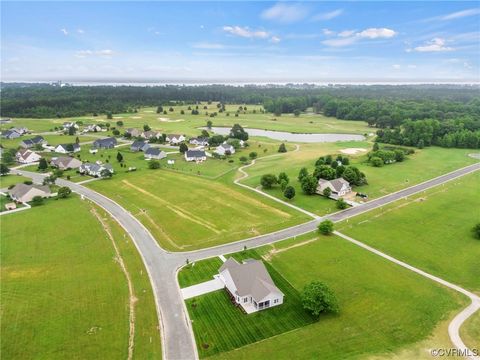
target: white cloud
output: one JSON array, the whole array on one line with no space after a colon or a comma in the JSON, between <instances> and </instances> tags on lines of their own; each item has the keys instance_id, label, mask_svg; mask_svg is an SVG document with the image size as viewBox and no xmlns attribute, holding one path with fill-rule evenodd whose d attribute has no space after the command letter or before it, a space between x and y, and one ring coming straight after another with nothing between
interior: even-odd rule
<instances>
[{"instance_id":1,"label":"white cloud","mask_svg":"<svg viewBox=\"0 0 480 360\"><path fill-rule=\"evenodd\" d=\"M265 31L261 30L251 30L247 27L233 26L224 26L222 30L232 35L238 36L246 38L259 38L264 39L269 37L269 33Z\"/></svg>"},{"instance_id":2,"label":"white cloud","mask_svg":"<svg viewBox=\"0 0 480 360\"><path fill-rule=\"evenodd\" d=\"M335 31L330 30L326 28L324 28L323 30L322 28L322 33L327 36L330 36L335 34Z\"/></svg>"},{"instance_id":3,"label":"white cloud","mask_svg":"<svg viewBox=\"0 0 480 360\"><path fill-rule=\"evenodd\" d=\"M478 8L474 8L472 9L468 9L456 12L451 13L440 17L438 19L445 21L450 20L476 15L480 14L480 9Z\"/></svg>"},{"instance_id":4,"label":"white cloud","mask_svg":"<svg viewBox=\"0 0 480 360\"><path fill-rule=\"evenodd\" d=\"M65 35L68 35L68 33L67 29L63 28L59 30Z\"/></svg>"},{"instance_id":5,"label":"white cloud","mask_svg":"<svg viewBox=\"0 0 480 360\"><path fill-rule=\"evenodd\" d=\"M339 16L343 13L343 9L337 9L330 12L323 13L317 14L311 18L313 19L311 20L315 21L330 20Z\"/></svg>"},{"instance_id":6,"label":"white cloud","mask_svg":"<svg viewBox=\"0 0 480 360\"><path fill-rule=\"evenodd\" d=\"M193 43L192 47L198 49L223 49L226 47L222 44L218 43L216 43L203 42Z\"/></svg>"},{"instance_id":7,"label":"white cloud","mask_svg":"<svg viewBox=\"0 0 480 360\"><path fill-rule=\"evenodd\" d=\"M416 69L417 67L417 65L411 64L407 66L409 69Z\"/></svg>"},{"instance_id":8,"label":"white cloud","mask_svg":"<svg viewBox=\"0 0 480 360\"><path fill-rule=\"evenodd\" d=\"M436 37L438 38L433 39L425 44L421 46L418 46L412 49L410 48L405 51L409 52L413 51L420 52L443 52L452 51L455 49L454 48L446 46L445 47L446 43L445 39Z\"/></svg>"},{"instance_id":9,"label":"white cloud","mask_svg":"<svg viewBox=\"0 0 480 360\"><path fill-rule=\"evenodd\" d=\"M386 28L370 28L356 34L356 35L363 38L375 39L380 38L390 38L396 35L397 33L393 30Z\"/></svg>"},{"instance_id":10,"label":"white cloud","mask_svg":"<svg viewBox=\"0 0 480 360\"><path fill-rule=\"evenodd\" d=\"M270 42L274 43L278 43L282 40L277 36L273 36L270 38Z\"/></svg>"},{"instance_id":11,"label":"white cloud","mask_svg":"<svg viewBox=\"0 0 480 360\"><path fill-rule=\"evenodd\" d=\"M110 57L114 55L114 51L109 49L105 49L101 50L94 51L90 50L82 50L76 51L75 56L78 58L84 58L92 56L105 57Z\"/></svg>"},{"instance_id":12,"label":"white cloud","mask_svg":"<svg viewBox=\"0 0 480 360\"><path fill-rule=\"evenodd\" d=\"M401 65L397 64L394 64L392 65L393 69L397 69L395 70L401 69Z\"/></svg>"},{"instance_id":13,"label":"white cloud","mask_svg":"<svg viewBox=\"0 0 480 360\"><path fill-rule=\"evenodd\" d=\"M86 32L82 29L77 29L77 33L82 34L84 34Z\"/></svg>"},{"instance_id":14,"label":"white cloud","mask_svg":"<svg viewBox=\"0 0 480 360\"><path fill-rule=\"evenodd\" d=\"M113 50L107 49L103 49L105 50L100 50L96 52L96 54L102 56L106 56L108 57L113 55L114 54Z\"/></svg>"},{"instance_id":15,"label":"white cloud","mask_svg":"<svg viewBox=\"0 0 480 360\"><path fill-rule=\"evenodd\" d=\"M338 47L347 46L361 40L371 40L385 38L390 38L394 37L397 33L393 30L386 28L369 28L362 31L358 32L351 30L346 30L341 32L337 34L338 38L328 39L323 41L322 44L333 47Z\"/></svg>"},{"instance_id":16,"label":"white cloud","mask_svg":"<svg viewBox=\"0 0 480 360\"><path fill-rule=\"evenodd\" d=\"M298 21L303 19L307 16L308 12L306 8L302 5L298 4L277 3L273 6L263 11L261 15L262 19L277 21L283 23L290 23Z\"/></svg>"}]
</instances>

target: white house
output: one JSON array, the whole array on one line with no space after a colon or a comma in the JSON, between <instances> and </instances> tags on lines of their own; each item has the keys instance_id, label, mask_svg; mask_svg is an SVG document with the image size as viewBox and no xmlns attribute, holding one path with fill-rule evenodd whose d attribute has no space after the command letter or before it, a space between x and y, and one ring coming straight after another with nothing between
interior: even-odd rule
<instances>
[{"instance_id":1,"label":"white house","mask_svg":"<svg viewBox=\"0 0 480 360\"><path fill-rule=\"evenodd\" d=\"M179 144L184 141L185 141L185 137L184 135L176 134L170 134L168 135L167 135L165 140L171 144L175 145Z\"/></svg>"},{"instance_id":2,"label":"white house","mask_svg":"<svg viewBox=\"0 0 480 360\"><path fill-rule=\"evenodd\" d=\"M41 156L38 154L30 150L26 149L21 149L23 150L19 150L16 154L16 161L23 164L27 164L36 162L40 160Z\"/></svg>"},{"instance_id":3,"label":"white house","mask_svg":"<svg viewBox=\"0 0 480 360\"><path fill-rule=\"evenodd\" d=\"M11 129L9 130L4 131L1 133L1 137L7 139L14 139L20 137L22 134L17 131L15 130L17 129Z\"/></svg>"},{"instance_id":4,"label":"white house","mask_svg":"<svg viewBox=\"0 0 480 360\"><path fill-rule=\"evenodd\" d=\"M96 124L89 124L91 125L87 125L83 130L83 133L94 132L101 132L103 128Z\"/></svg>"},{"instance_id":5,"label":"white house","mask_svg":"<svg viewBox=\"0 0 480 360\"><path fill-rule=\"evenodd\" d=\"M333 180L327 180L320 178L317 186L316 193L323 194L323 192L326 188L330 188L333 197L340 197L345 195L351 192L352 190L349 182L342 178L338 178Z\"/></svg>"},{"instance_id":6,"label":"white house","mask_svg":"<svg viewBox=\"0 0 480 360\"><path fill-rule=\"evenodd\" d=\"M205 161L207 157L205 151L201 150L187 150L184 155L186 161L192 161L201 162Z\"/></svg>"},{"instance_id":7,"label":"white house","mask_svg":"<svg viewBox=\"0 0 480 360\"><path fill-rule=\"evenodd\" d=\"M151 147L144 151L144 157L147 161L148 160L154 159L159 160L164 158L168 156L167 155L164 151L162 151L158 148Z\"/></svg>"},{"instance_id":8,"label":"white house","mask_svg":"<svg viewBox=\"0 0 480 360\"><path fill-rule=\"evenodd\" d=\"M111 173L113 174L114 170L111 164L101 164L87 163L83 163L79 168L79 173L81 174L85 174L96 177L100 177L103 170L107 170Z\"/></svg>"},{"instance_id":9,"label":"white house","mask_svg":"<svg viewBox=\"0 0 480 360\"><path fill-rule=\"evenodd\" d=\"M12 200L23 203L32 201L35 196L48 197L52 194L48 186L44 185L45 186L33 185L28 185L21 183L16 185L11 189L8 192Z\"/></svg>"},{"instance_id":10,"label":"white house","mask_svg":"<svg viewBox=\"0 0 480 360\"><path fill-rule=\"evenodd\" d=\"M64 130L68 130L72 127L76 129L80 128L79 127L78 124L77 124L74 122L64 122L63 124L63 128Z\"/></svg>"},{"instance_id":11,"label":"white house","mask_svg":"<svg viewBox=\"0 0 480 360\"><path fill-rule=\"evenodd\" d=\"M250 259L246 260L242 263L237 262L234 258L230 258L219 268L219 277L224 284L232 299L244 309L247 314L255 312L283 304L284 294L277 288L262 261Z\"/></svg>"},{"instance_id":12,"label":"white house","mask_svg":"<svg viewBox=\"0 0 480 360\"><path fill-rule=\"evenodd\" d=\"M194 137L189 140L189 143L194 145L201 146L208 146L209 144L209 139L205 137Z\"/></svg>"},{"instance_id":13,"label":"white house","mask_svg":"<svg viewBox=\"0 0 480 360\"><path fill-rule=\"evenodd\" d=\"M224 144L221 144L216 148L215 153L219 154L220 155L230 155L235 153L235 148L231 145L226 143L222 143Z\"/></svg>"},{"instance_id":14,"label":"white house","mask_svg":"<svg viewBox=\"0 0 480 360\"><path fill-rule=\"evenodd\" d=\"M76 143L71 143L73 144L60 144L56 146L54 151L58 153L62 153L65 154L73 152L77 152L81 151L80 145ZM70 148L74 150L73 151L69 151L69 147L72 147Z\"/></svg>"},{"instance_id":15,"label":"white house","mask_svg":"<svg viewBox=\"0 0 480 360\"><path fill-rule=\"evenodd\" d=\"M51 159L51 165L57 167L57 168L62 170L69 169L74 169L78 168L82 165L81 161L75 158L66 156L68 157L55 157Z\"/></svg>"}]
</instances>

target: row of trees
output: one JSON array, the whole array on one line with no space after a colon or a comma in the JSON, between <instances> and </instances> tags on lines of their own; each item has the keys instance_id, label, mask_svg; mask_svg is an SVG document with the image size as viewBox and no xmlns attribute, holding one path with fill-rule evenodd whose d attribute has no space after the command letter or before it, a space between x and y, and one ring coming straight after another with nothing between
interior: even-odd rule
<instances>
[{"instance_id":1,"label":"row of trees","mask_svg":"<svg viewBox=\"0 0 480 360\"><path fill-rule=\"evenodd\" d=\"M264 189L272 189L275 185L279 185L285 197L290 200L294 198L296 194L294 186L289 185L290 180L288 176L285 172L281 172L278 176L271 174L266 174L261 177L260 183Z\"/></svg>"}]
</instances>

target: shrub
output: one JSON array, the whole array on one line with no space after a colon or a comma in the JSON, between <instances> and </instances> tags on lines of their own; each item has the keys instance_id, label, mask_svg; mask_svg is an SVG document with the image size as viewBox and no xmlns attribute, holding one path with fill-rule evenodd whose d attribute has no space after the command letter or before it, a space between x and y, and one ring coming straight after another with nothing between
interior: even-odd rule
<instances>
[{"instance_id":1,"label":"shrub","mask_svg":"<svg viewBox=\"0 0 480 360\"><path fill-rule=\"evenodd\" d=\"M287 186L284 191L284 197L290 200L294 198L296 193L294 187L292 186Z\"/></svg>"},{"instance_id":2,"label":"shrub","mask_svg":"<svg viewBox=\"0 0 480 360\"><path fill-rule=\"evenodd\" d=\"M65 186L64 187L60 187L58 191L58 197L61 198L67 198L72 192L70 188Z\"/></svg>"},{"instance_id":3,"label":"shrub","mask_svg":"<svg viewBox=\"0 0 480 360\"><path fill-rule=\"evenodd\" d=\"M153 160L153 159L149 161L148 168L151 169L159 169L161 166L160 162L157 160Z\"/></svg>"},{"instance_id":4,"label":"shrub","mask_svg":"<svg viewBox=\"0 0 480 360\"><path fill-rule=\"evenodd\" d=\"M325 284L319 281L313 281L305 286L301 295L302 303L304 309L309 312L313 315L317 317L322 313L327 312L338 313L339 309L338 302L334 294L330 288Z\"/></svg>"},{"instance_id":5,"label":"shrub","mask_svg":"<svg viewBox=\"0 0 480 360\"><path fill-rule=\"evenodd\" d=\"M329 235L333 232L334 228L334 225L332 221L328 219L327 219L323 221L318 225L318 230L321 234L325 235Z\"/></svg>"},{"instance_id":6,"label":"shrub","mask_svg":"<svg viewBox=\"0 0 480 360\"><path fill-rule=\"evenodd\" d=\"M345 209L349 206L348 205L343 198L341 198L336 201L336 207L341 210Z\"/></svg>"},{"instance_id":7,"label":"shrub","mask_svg":"<svg viewBox=\"0 0 480 360\"><path fill-rule=\"evenodd\" d=\"M266 174L261 177L261 181L260 182L263 188L266 189L271 189L274 185L278 183L278 180L276 176L272 174Z\"/></svg>"},{"instance_id":8,"label":"shrub","mask_svg":"<svg viewBox=\"0 0 480 360\"><path fill-rule=\"evenodd\" d=\"M382 159L378 157L372 157L370 160L370 161L372 165L372 166L377 167L383 167L384 163Z\"/></svg>"}]
</instances>

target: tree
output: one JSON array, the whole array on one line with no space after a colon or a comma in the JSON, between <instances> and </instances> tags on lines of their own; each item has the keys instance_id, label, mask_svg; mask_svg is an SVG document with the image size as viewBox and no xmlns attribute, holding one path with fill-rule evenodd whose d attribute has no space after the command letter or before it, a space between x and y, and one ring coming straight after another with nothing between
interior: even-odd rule
<instances>
[{"instance_id":1,"label":"tree","mask_svg":"<svg viewBox=\"0 0 480 360\"><path fill-rule=\"evenodd\" d=\"M400 150L394 150L395 156L395 161L399 162L403 162L405 158L405 154L404 151Z\"/></svg>"},{"instance_id":2,"label":"tree","mask_svg":"<svg viewBox=\"0 0 480 360\"><path fill-rule=\"evenodd\" d=\"M279 153L283 153L287 152L287 149L284 143L283 143L279 145L278 151Z\"/></svg>"},{"instance_id":3,"label":"tree","mask_svg":"<svg viewBox=\"0 0 480 360\"><path fill-rule=\"evenodd\" d=\"M72 136L75 135L76 131L76 128L74 126L70 126L68 129L68 135Z\"/></svg>"},{"instance_id":4,"label":"tree","mask_svg":"<svg viewBox=\"0 0 480 360\"><path fill-rule=\"evenodd\" d=\"M318 225L318 230L321 234L326 235L328 235L332 233L334 228L334 225L332 221L328 219L327 219L323 221Z\"/></svg>"},{"instance_id":5,"label":"tree","mask_svg":"<svg viewBox=\"0 0 480 360\"><path fill-rule=\"evenodd\" d=\"M59 198L65 198L69 197L72 192L70 188L66 186L59 188L57 193Z\"/></svg>"},{"instance_id":6,"label":"tree","mask_svg":"<svg viewBox=\"0 0 480 360\"><path fill-rule=\"evenodd\" d=\"M2 155L2 163L7 164L5 165L13 164L15 160L16 149L4 149L4 151Z\"/></svg>"},{"instance_id":7,"label":"tree","mask_svg":"<svg viewBox=\"0 0 480 360\"><path fill-rule=\"evenodd\" d=\"M315 178L320 179L320 178L328 180L332 180L336 178L336 170L331 167L327 165L321 165L317 167L316 167L314 172L313 175Z\"/></svg>"},{"instance_id":8,"label":"tree","mask_svg":"<svg viewBox=\"0 0 480 360\"><path fill-rule=\"evenodd\" d=\"M75 143L78 144L80 143L80 140L78 136L77 136L75 140Z\"/></svg>"},{"instance_id":9,"label":"tree","mask_svg":"<svg viewBox=\"0 0 480 360\"><path fill-rule=\"evenodd\" d=\"M379 150L379 146L378 142L375 142L373 145L373 151L378 151Z\"/></svg>"},{"instance_id":10,"label":"tree","mask_svg":"<svg viewBox=\"0 0 480 360\"><path fill-rule=\"evenodd\" d=\"M210 129L211 129L213 124L211 120L208 120L207 123L207 128Z\"/></svg>"},{"instance_id":11,"label":"tree","mask_svg":"<svg viewBox=\"0 0 480 360\"><path fill-rule=\"evenodd\" d=\"M312 281L311 283L306 285L303 290L301 297L303 308L309 312L314 316L318 317L322 313L329 312L334 313L338 313L339 309L338 302L335 295L329 287L325 284L319 281Z\"/></svg>"},{"instance_id":12,"label":"tree","mask_svg":"<svg viewBox=\"0 0 480 360\"><path fill-rule=\"evenodd\" d=\"M382 167L384 164L383 160L381 158L377 157L372 157L370 160L370 164L371 162L372 166L377 167Z\"/></svg>"},{"instance_id":13,"label":"tree","mask_svg":"<svg viewBox=\"0 0 480 360\"><path fill-rule=\"evenodd\" d=\"M343 163L341 164L345 166L349 165L350 161L348 157L344 157L341 162Z\"/></svg>"},{"instance_id":14,"label":"tree","mask_svg":"<svg viewBox=\"0 0 480 360\"><path fill-rule=\"evenodd\" d=\"M480 239L480 223L478 223L474 226L473 230L474 234L477 239Z\"/></svg>"},{"instance_id":15,"label":"tree","mask_svg":"<svg viewBox=\"0 0 480 360\"><path fill-rule=\"evenodd\" d=\"M154 159L150 160L148 165L149 169L159 169L161 166L159 161L157 160L152 160Z\"/></svg>"},{"instance_id":16,"label":"tree","mask_svg":"<svg viewBox=\"0 0 480 360\"><path fill-rule=\"evenodd\" d=\"M105 168L106 169L103 169L100 173L100 177L103 179L107 179L111 178L113 174L112 173L111 171Z\"/></svg>"},{"instance_id":17,"label":"tree","mask_svg":"<svg viewBox=\"0 0 480 360\"><path fill-rule=\"evenodd\" d=\"M289 183L289 179L288 175L284 172L280 172L282 173L279 173L278 178L279 182L283 180L285 180L287 184Z\"/></svg>"},{"instance_id":18,"label":"tree","mask_svg":"<svg viewBox=\"0 0 480 360\"><path fill-rule=\"evenodd\" d=\"M115 136L119 136L120 135L120 131L118 129L114 129L112 132L113 135Z\"/></svg>"},{"instance_id":19,"label":"tree","mask_svg":"<svg viewBox=\"0 0 480 360\"><path fill-rule=\"evenodd\" d=\"M53 175L52 175L45 177L43 180L43 185L46 185L55 184L55 182L57 178L57 176Z\"/></svg>"},{"instance_id":20,"label":"tree","mask_svg":"<svg viewBox=\"0 0 480 360\"><path fill-rule=\"evenodd\" d=\"M255 152L250 152L249 155L250 159L252 159L252 160L257 158L258 154Z\"/></svg>"},{"instance_id":21,"label":"tree","mask_svg":"<svg viewBox=\"0 0 480 360\"><path fill-rule=\"evenodd\" d=\"M188 147L185 143L181 143L179 147L179 149L180 153L184 154L187 150L188 152Z\"/></svg>"},{"instance_id":22,"label":"tree","mask_svg":"<svg viewBox=\"0 0 480 360\"><path fill-rule=\"evenodd\" d=\"M156 111L157 113L158 114L163 113L163 107L162 106L158 106Z\"/></svg>"},{"instance_id":23,"label":"tree","mask_svg":"<svg viewBox=\"0 0 480 360\"><path fill-rule=\"evenodd\" d=\"M47 160L45 158L41 158L39 161L38 170L43 171L47 170L48 166Z\"/></svg>"},{"instance_id":24,"label":"tree","mask_svg":"<svg viewBox=\"0 0 480 360\"><path fill-rule=\"evenodd\" d=\"M276 176L272 174L266 174L261 177L261 181L260 182L263 188L266 189L271 189L274 185L278 183L278 180Z\"/></svg>"},{"instance_id":25,"label":"tree","mask_svg":"<svg viewBox=\"0 0 480 360\"><path fill-rule=\"evenodd\" d=\"M332 155L327 155L325 158L325 164L329 165L331 164L333 160Z\"/></svg>"},{"instance_id":26,"label":"tree","mask_svg":"<svg viewBox=\"0 0 480 360\"><path fill-rule=\"evenodd\" d=\"M118 162L122 162L123 160L123 155L119 152L117 152L117 156L116 157Z\"/></svg>"},{"instance_id":27,"label":"tree","mask_svg":"<svg viewBox=\"0 0 480 360\"><path fill-rule=\"evenodd\" d=\"M150 131L151 129L151 128L148 124L144 124L143 126L143 130L146 131Z\"/></svg>"},{"instance_id":28,"label":"tree","mask_svg":"<svg viewBox=\"0 0 480 360\"><path fill-rule=\"evenodd\" d=\"M417 143L417 147L420 149L423 149L425 145L424 140L422 139Z\"/></svg>"},{"instance_id":29,"label":"tree","mask_svg":"<svg viewBox=\"0 0 480 360\"><path fill-rule=\"evenodd\" d=\"M208 138L210 135L207 130L203 129L201 133L202 136L206 138Z\"/></svg>"},{"instance_id":30,"label":"tree","mask_svg":"<svg viewBox=\"0 0 480 360\"><path fill-rule=\"evenodd\" d=\"M116 125L120 127L122 127L124 125L123 121L120 120L116 122Z\"/></svg>"},{"instance_id":31,"label":"tree","mask_svg":"<svg viewBox=\"0 0 480 360\"><path fill-rule=\"evenodd\" d=\"M245 163L249 160L248 159L246 156L241 156L239 159L240 162Z\"/></svg>"},{"instance_id":32,"label":"tree","mask_svg":"<svg viewBox=\"0 0 480 360\"><path fill-rule=\"evenodd\" d=\"M315 194L318 182L317 178L312 175L306 175L301 181L301 187L304 193L308 195L312 195Z\"/></svg>"},{"instance_id":33,"label":"tree","mask_svg":"<svg viewBox=\"0 0 480 360\"><path fill-rule=\"evenodd\" d=\"M341 210L345 209L349 206L348 205L344 199L343 198L339 198L336 202L336 207Z\"/></svg>"},{"instance_id":34,"label":"tree","mask_svg":"<svg viewBox=\"0 0 480 360\"><path fill-rule=\"evenodd\" d=\"M39 206L43 204L44 200L42 197L37 195L32 198L31 205L34 206Z\"/></svg>"},{"instance_id":35,"label":"tree","mask_svg":"<svg viewBox=\"0 0 480 360\"><path fill-rule=\"evenodd\" d=\"M0 166L0 175L7 175L10 171L10 170L6 164L1 163Z\"/></svg>"},{"instance_id":36,"label":"tree","mask_svg":"<svg viewBox=\"0 0 480 360\"><path fill-rule=\"evenodd\" d=\"M303 178L304 178L309 175L308 173L308 169L305 167L304 167L299 171L298 180L298 181L302 182Z\"/></svg>"},{"instance_id":37,"label":"tree","mask_svg":"<svg viewBox=\"0 0 480 360\"><path fill-rule=\"evenodd\" d=\"M279 181L280 187L282 191L284 191L288 185L288 182L284 179L280 180Z\"/></svg>"},{"instance_id":38,"label":"tree","mask_svg":"<svg viewBox=\"0 0 480 360\"><path fill-rule=\"evenodd\" d=\"M349 167L346 167L344 173L343 171L342 177L346 180L351 184L359 186L365 184L367 184L367 180L364 173L360 172L356 167L352 166L348 166Z\"/></svg>"},{"instance_id":39,"label":"tree","mask_svg":"<svg viewBox=\"0 0 480 360\"><path fill-rule=\"evenodd\" d=\"M107 119L113 119L112 113L113 112L109 111L107 113Z\"/></svg>"},{"instance_id":40,"label":"tree","mask_svg":"<svg viewBox=\"0 0 480 360\"><path fill-rule=\"evenodd\" d=\"M229 135L231 138L235 138L240 140L244 140L244 141L248 140L249 136L247 132L245 131L241 125L237 123L236 125L235 123L230 131Z\"/></svg>"},{"instance_id":41,"label":"tree","mask_svg":"<svg viewBox=\"0 0 480 360\"><path fill-rule=\"evenodd\" d=\"M64 170L60 169L55 169L53 173L55 176L55 177L59 178L57 177L62 177L64 172Z\"/></svg>"},{"instance_id":42,"label":"tree","mask_svg":"<svg viewBox=\"0 0 480 360\"><path fill-rule=\"evenodd\" d=\"M294 112L293 112L295 117L301 116L300 115L300 110L296 109L295 108Z\"/></svg>"},{"instance_id":43,"label":"tree","mask_svg":"<svg viewBox=\"0 0 480 360\"><path fill-rule=\"evenodd\" d=\"M295 188L292 186L287 186L284 191L284 197L290 200L294 198L295 196Z\"/></svg>"},{"instance_id":44,"label":"tree","mask_svg":"<svg viewBox=\"0 0 480 360\"><path fill-rule=\"evenodd\" d=\"M345 166L341 165L340 165L335 169L336 171L336 176L337 178L342 177L343 174L345 170Z\"/></svg>"},{"instance_id":45,"label":"tree","mask_svg":"<svg viewBox=\"0 0 480 360\"><path fill-rule=\"evenodd\" d=\"M328 187L327 187L322 191L324 192L322 192L325 197L330 197L331 193L331 189Z\"/></svg>"}]
</instances>

